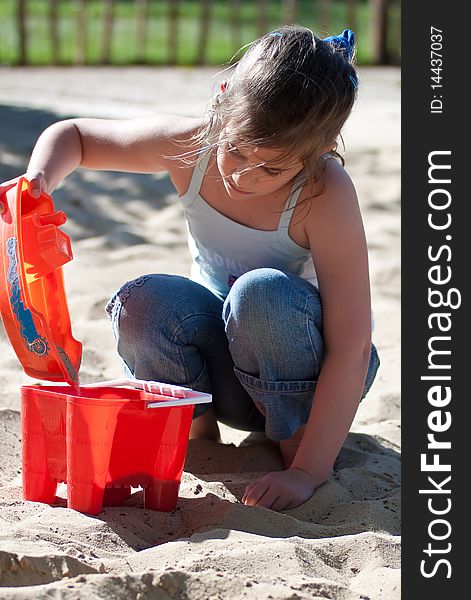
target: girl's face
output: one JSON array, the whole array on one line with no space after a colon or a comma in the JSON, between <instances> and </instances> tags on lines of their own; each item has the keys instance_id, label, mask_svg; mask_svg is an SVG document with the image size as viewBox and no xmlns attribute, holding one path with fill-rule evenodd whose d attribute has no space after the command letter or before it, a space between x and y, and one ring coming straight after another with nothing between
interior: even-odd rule
<instances>
[{"instance_id":1,"label":"girl's face","mask_svg":"<svg viewBox=\"0 0 471 600\"><path fill-rule=\"evenodd\" d=\"M298 160L279 159L281 151L275 149L244 145L239 146L234 142L220 140L217 151L217 165L226 190L230 197L235 199L252 198L274 193L291 181L303 168L302 162ZM227 139L228 130L223 136Z\"/></svg>"}]
</instances>

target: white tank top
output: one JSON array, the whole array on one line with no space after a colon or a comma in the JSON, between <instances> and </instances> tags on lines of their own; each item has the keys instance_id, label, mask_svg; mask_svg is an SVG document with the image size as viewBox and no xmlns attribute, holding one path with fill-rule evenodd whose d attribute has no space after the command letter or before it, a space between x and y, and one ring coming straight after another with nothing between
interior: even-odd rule
<instances>
[{"instance_id":1,"label":"white tank top","mask_svg":"<svg viewBox=\"0 0 471 600\"><path fill-rule=\"evenodd\" d=\"M239 223L223 215L205 201L199 192L212 153L206 149L201 154L194 168L190 184L186 193L180 197L186 219L188 231L188 243L193 262L191 272L191 279L203 285L225 299L237 277L249 271L258 268L273 268L300 276L317 286L317 280L310 250L301 246L291 239L288 232L290 221L302 188L292 191L298 181L295 180L281 216L278 228L272 231L258 230Z\"/></svg>"}]
</instances>

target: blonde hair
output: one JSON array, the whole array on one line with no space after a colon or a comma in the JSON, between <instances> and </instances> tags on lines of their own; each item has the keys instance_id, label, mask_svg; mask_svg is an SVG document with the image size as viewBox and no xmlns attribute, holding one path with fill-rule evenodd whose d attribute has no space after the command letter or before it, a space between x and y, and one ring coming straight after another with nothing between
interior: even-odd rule
<instances>
[{"instance_id":1,"label":"blonde hair","mask_svg":"<svg viewBox=\"0 0 471 600\"><path fill-rule=\"evenodd\" d=\"M282 150L282 156L303 161L307 178L317 180L323 171L325 162L322 158L326 148L335 146L341 130L351 111L356 98L358 81L353 62L342 49L315 36L310 29L292 25L282 27L263 36L251 44L245 55L233 68L226 85L226 90L215 95L210 106L206 125L198 134L199 140L207 145L215 146L224 141L224 128L229 122L231 141L237 140L239 144L263 146ZM335 150L332 154L343 160Z\"/></svg>"},{"instance_id":2,"label":"blonde hair","mask_svg":"<svg viewBox=\"0 0 471 600\"><path fill-rule=\"evenodd\" d=\"M350 113L356 98L358 80L354 65L354 53L350 56L334 44L316 37L311 30L298 26L284 26L263 36L252 43L243 57L233 66L229 67L230 74L225 91L218 93L213 97L207 112L205 124L193 138L195 146L215 147L222 143L237 140L236 144L280 149L282 158L303 161L306 180L313 182L319 180L326 166L322 156L326 148L335 147L342 128ZM230 123L230 141L225 136L224 128ZM330 153L344 162L335 149Z\"/></svg>"}]
</instances>

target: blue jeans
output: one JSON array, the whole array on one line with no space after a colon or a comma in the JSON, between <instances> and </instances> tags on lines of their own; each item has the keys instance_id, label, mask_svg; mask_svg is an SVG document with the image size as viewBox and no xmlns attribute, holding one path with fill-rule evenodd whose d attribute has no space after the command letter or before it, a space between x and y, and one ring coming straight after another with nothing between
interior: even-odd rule
<instances>
[{"instance_id":1,"label":"blue jeans","mask_svg":"<svg viewBox=\"0 0 471 600\"><path fill-rule=\"evenodd\" d=\"M273 269L264 268L250 271L237 279L226 299L220 298L203 286L184 277L160 274L143 276L127 283L115 294L106 307L112 321L118 350L128 374L140 379L155 380L184 386L212 394L215 413L218 420L234 428L249 431L264 431L273 441L290 438L308 419L314 391L324 356L321 301L317 288L302 278ZM380 364L376 349L373 345L363 395L367 394ZM196 405L195 416L202 414L212 405Z\"/></svg>"}]
</instances>

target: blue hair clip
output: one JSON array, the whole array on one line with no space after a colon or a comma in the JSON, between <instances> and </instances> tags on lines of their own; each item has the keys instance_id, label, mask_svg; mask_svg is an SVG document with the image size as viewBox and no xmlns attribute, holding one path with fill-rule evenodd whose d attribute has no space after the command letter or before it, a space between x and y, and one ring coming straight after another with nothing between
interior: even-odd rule
<instances>
[{"instance_id":1,"label":"blue hair clip","mask_svg":"<svg viewBox=\"0 0 471 600\"><path fill-rule=\"evenodd\" d=\"M355 77L354 77L351 75L349 75L349 78L351 82L354 89L358 87L358 82Z\"/></svg>"},{"instance_id":2,"label":"blue hair clip","mask_svg":"<svg viewBox=\"0 0 471 600\"><path fill-rule=\"evenodd\" d=\"M334 48L342 51L347 59L347 61L351 59L353 54L355 41L354 38L354 32L349 29L345 29L340 35L325 37L322 41L330 43Z\"/></svg>"},{"instance_id":3,"label":"blue hair clip","mask_svg":"<svg viewBox=\"0 0 471 600\"><path fill-rule=\"evenodd\" d=\"M269 33L266 35L273 37L282 37L283 34L281 32L275 31L273 31Z\"/></svg>"}]
</instances>

